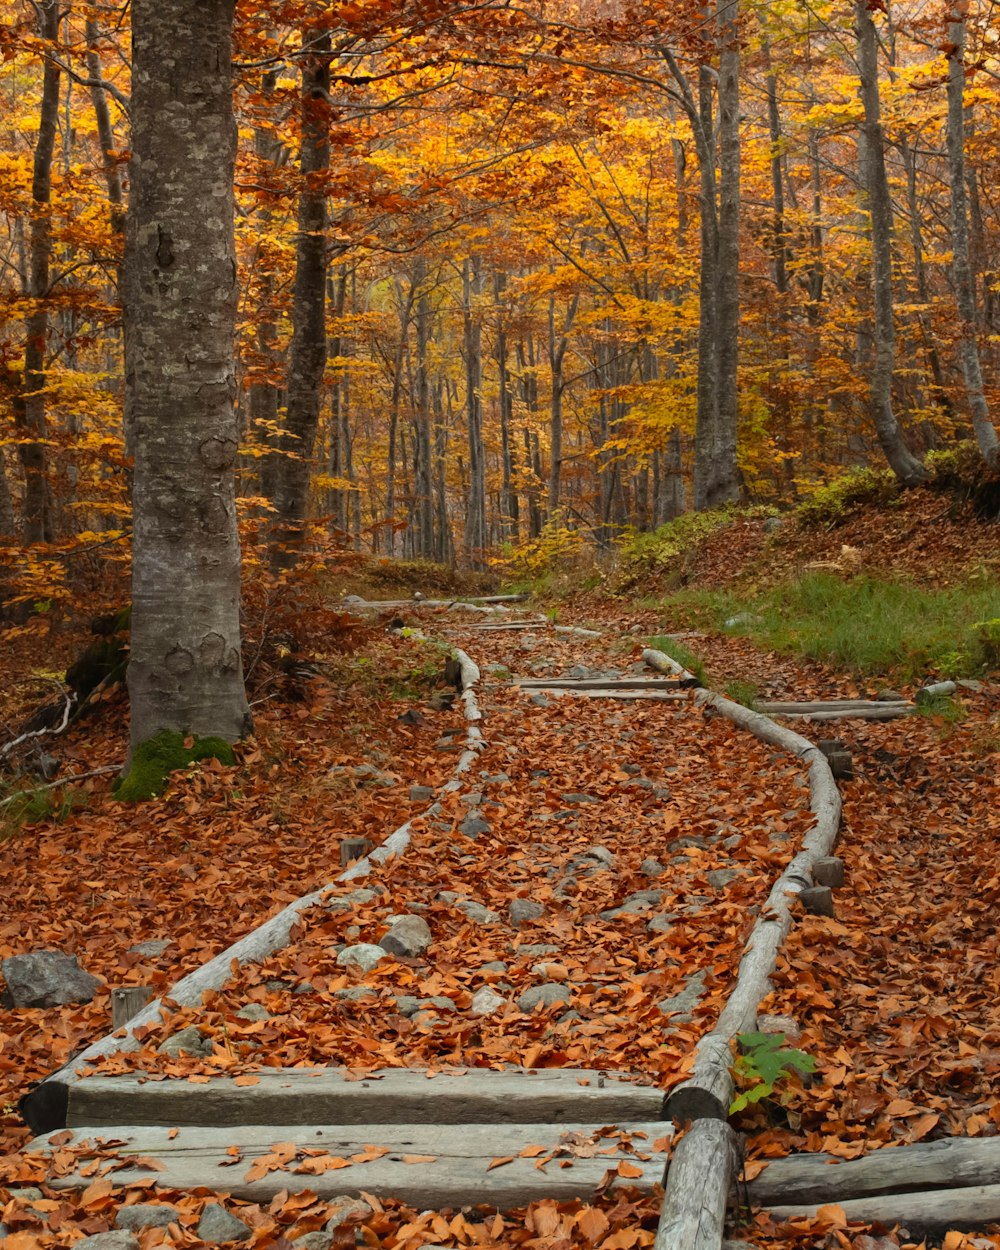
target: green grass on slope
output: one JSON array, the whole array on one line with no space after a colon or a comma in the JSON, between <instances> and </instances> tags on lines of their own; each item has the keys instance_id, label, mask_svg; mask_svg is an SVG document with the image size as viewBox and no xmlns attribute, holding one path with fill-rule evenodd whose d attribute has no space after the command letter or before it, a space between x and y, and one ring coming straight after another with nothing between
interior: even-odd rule
<instances>
[{"instance_id":1,"label":"green grass on slope","mask_svg":"<svg viewBox=\"0 0 1000 1250\"><path fill-rule=\"evenodd\" d=\"M1000 667L1000 584L982 581L937 591L922 589L902 580L881 580L866 575L846 581L825 573L812 573L765 591L747 602L725 592L686 591L670 596L659 604L691 623L707 625L749 638L757 644L781 652L806 656L863 674L890 674L916 679L932 674L948 677L966 676Z\"/></svg>"}]
</instances>

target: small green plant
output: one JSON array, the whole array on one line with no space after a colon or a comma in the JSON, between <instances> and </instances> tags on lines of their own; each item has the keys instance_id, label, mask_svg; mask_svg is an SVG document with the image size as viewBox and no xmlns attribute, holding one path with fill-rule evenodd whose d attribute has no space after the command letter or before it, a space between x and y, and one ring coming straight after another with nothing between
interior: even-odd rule
<instances>
[{"instance_id":1,"label":"small green plant","mask_svg":"<svg viewBox=\"0 0 1000 1250\"><path fill-rule=\"evenodd\" d=\"M758 695L758 689L755 683L740 679L734 679L727 682L725 686L725 694L730 699L754 711Z\"/></svg>"},{"instance_id":2,"label":"small green plant","mask_svg":"<svg viewBox=\"0 0 1000 1250\"><path fill-rule=\"evenodd\" d=\"M23 825L36 823L46 820L63 821L76 809L86 804L87 796L82 793L51 786L31 787L16 790L0 800L0 841L15 834Z\"/></svg>"},{"instance_id":3,"label":"small green plant","mask_svg":"<svg viewBox=\"0 0 1000 1250\"><path fill-rule=\"evenodd\" d=\"M959 724L967 718L968 712L964 704L949 694L943 693L938 693L918 702L916 708L917 714L931 719L940 720L949 724Z\"/></svg>"},{"instance_id":4,"label":"small green plant","mask_svg":"<svg viewBox=\"0 0 1000 1250\"><path fill-rule=\"evenodd\" d=\"M816 1071L816 1061L803 1051L785 1046L786 1036L781 1033L770 1034L754 1032L737 1035L737 1042L741 1052L731 1068L737 1084L742 1087L728 1110L732 1115L772 1095L778 1082L793 1072L806 1075Z\"/></svg>"},{"instance_id":5,"label":"small green plant","mask_svg":"<svg viewBox=\"0 0 1000 1250\"><path fill-rule=\"evenodd\" d=\"M648 640L648 646L653 649L661 651L696 677L702 686L708 687L710 683L707 671L703 663L687 648L675 639L661 635L653 637Z\"/></svg>"},{"instance_id":6,"label":"small green plant","mask_svg":"<svg viewBox=\"0 0 1000 1250\"><path fill-rule=\"evenodd\" d=\"M1000 668L1000 617L979 621L972 626L982 655L984 664L991 668Z\"/></svg>"}]
</instances>

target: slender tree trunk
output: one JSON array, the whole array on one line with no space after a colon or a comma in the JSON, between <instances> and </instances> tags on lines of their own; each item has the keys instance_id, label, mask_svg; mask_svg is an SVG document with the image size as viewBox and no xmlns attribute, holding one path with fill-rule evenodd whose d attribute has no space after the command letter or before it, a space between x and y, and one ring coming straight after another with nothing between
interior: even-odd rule
<instances>
[{"instance_id":1,"label":"slender tree trunk","mask_svg":"<svg viewBox=\"0 0 1000 1250\"><path fill-rule=\"evenodd\" d=\"M233 345L237 289L233 226L236 131L232 101L232 29L234 0L132 0L132 152L125 263L126 418L132 431L135 454L131 657L128 671L133 747L164 729L236 739L247 730L249 717L242 676L239 611L240 557L234 494L237 439Z\"/></svg>"},{"instance_id":2,"label":"slender tree trunk","mask_svg":"<svg viewBox=\"0 0 1000 1250\"><path fill-rule=\"evenodd\" d=\"M740 476L737 463L739 324L740 316L739 279L740 161L739 107L739 0L717 0L717 24L720 53L718 93L719 161L718 289L717 306L718 366L719 383L717 457L714 470L707 482L706 503L711 507L737 500L740 493Z\"/></svg>"},{"instance_id":3,"label":"slender tree trunk","mask_svg":"<svg viewBox=\"0 0 1000 1250\"><path fill-rule=\"evenodd\" d=\"M431 399L429 369L430 302L425 288L421 290L417 301L416 326L416 392L413 403L414 457L414 488L415 553L419 558L434 559L433 497L431 435ZM425 281L425 268L422 258L418 264L414 283L421 288Z\"/></svg>"},{"instance_id":4,"label":"slender tree trunk","mask_svg":"<svg viewBox=\"0 0 1000 1250\"><path fill-rule=\"evenodd\" d=\"M519 539L518 496L513 487L514 455L512 445L513 395L511 391L508 369L508 347L502 298L506 283L505 275L498 273L494 275L494 291L497 308L497 325L496 352L499 392L498 400L501 438L502 478L500 501L500 530L501 540L511 539L516 543Z\"/></svg>"},{"instance_id":5,"label":"slender tree trunk","mask_svg":"<svg viewBox=\"0 0 1000 1250\"><path fill-rule=\"evenodd\" d=\"M386 514L385 538L386 550L390 557L395 555L396 543L395 513L396 508L397 448L400 406L402 393L402 373L407 350L409 329L416 287L412 280L404 300L401 285L397 280L396 292L399 315L399 338L394 356L387 455Z\"/></svg>"},{"instance_id":6,"label":"slender tree trunk","mask_svg":"<svg viewBox=\"0 0 1000 1250\"><path fill-rule=\"evenodd\" d=\"M548 324L548 351L551 381L550 404L550 468L548 490L548 512L550 520L557 511L560 503L563 433L563 396L565 387L563 368L571 330L574 323L579 302L579 294L573 296L561 330L557 332L555 314L555 297L550 297Z\"/></svg>"},{"instance_id":7,"label":"slender tree trunk","mask_svg":"<svg viewBox=\"0 0 1000 1250\"><path fill-rule=\"evenodd\" d=\"M329 134L330 38L327 32L316 39L311 54L302 60L301 131L300 170L302 185L299 195L295 279L292 310L292 332L286 388L285 432L278 441L282 455L277 466L274 504L276 511L271 559L275 567L288 568L298 560L304 542L312 456L318 427L322 388L326 359L327 197L326 179L330 153Z\"/></svg>"},{"instance_id":8,"label":"slender tree trunk","mask_svg":"<svg viewBox=\"0 0 1000 1250\"><path fill-rule=\"evenodd\" d=\"M464 539L467 556L476 568L482 565L487 544L485 507L486 499L485 448L483 438L481 382L482 367L481 354L481 330L473 300L480 286L478 261L466 259L463 265L463 328L466 382L466 410L470 479L466 508Z\"/></svg>"},{"instance_id":9,"label":"slender tree trunk","mask_svg":"<svg viewBox=\"0 0 1000 1250\"><path fill-rule=\"evenodd\" d=\"M100 33L97 21L89 16L86 20L85 34L87 49L86 59L88 75L92 82L90 91L101 151L111 215L111 227L114 234L123 234L125 226L124 199L119 164L113 153L116 146L106 90L100 85L103 80L103 71L99 49Z\"/></svg>"},{"instance_id":10,"label":"slender tree trunk","mask_svg":"<svg viewBox=\"0 0 1000 1250\"><path fill-rule=\"evenodd\" d=\"M45 441L47 433L45 387L46 382L45 361L49 329L48 305L52 248L50 215L52 168L59 109L60 69L50 52L46 52L44 63L38 137L33 158L32 203L30 230L30 263L26 293L34 308L25 321L25 352L23 422L19 449L25 480L23 515L23 537L26 544L52 541L54 536L51 497ZM60 13L58 0L41 0L35 6L38 14L40 39L54 46L58 39Z\"/></svg>"},{"instance_id":11,"label":"slender tree trunk","mask_svg":"<svg viewBox=\"0 0 1000 1250\"><path fill-rule=\"evenodd\" d=\"M965 54L966 34L965 7L957 2L948 15L947 25L948 61L947 106L947 142L951 201L952 245L952 275L961 325L959 351L977 446L989 466L996 467L1000 462L1000 446L985 396L976 330L977 318L974 282L970 256L965 164Z\"/></svg>"},{"instance_id":12,"label":"slender tree trunk","mask_svg":"<svg viewBox=\"0 0 1000 1250\"><path fill-rule=\"evenodd\" d=\"M867 0L856 0L855 9L858 37L858 62L864 114L862 156L862 172L871 224L872 255L874 359L870 387L870 408L880 445L892 470L905 486L917 485L928 476L920 460L910 451L897 424L892 403L892 383L895 364L895 332L893 314L891 237L892 233L892 206L885 163L884 140L879 92L876 32Z\"/></svg>"}]
</instances>

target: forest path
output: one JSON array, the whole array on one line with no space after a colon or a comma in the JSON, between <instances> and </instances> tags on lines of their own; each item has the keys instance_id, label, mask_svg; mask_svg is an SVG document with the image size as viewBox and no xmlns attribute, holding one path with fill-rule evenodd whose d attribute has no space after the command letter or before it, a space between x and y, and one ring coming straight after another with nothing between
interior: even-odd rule
<instances>
[{"instance_id":1,"label":"forest path","mask_svg":"<svg viewBox=\"0 0 1000 1250\"><path fill-rule=\"evenodd\" d=\"M252 1079L265 1048L267 1066L342 1063L356 1080L374 1068L403 1066L451 1074L490 1067L557 1068L615 1071L662 1089L677 1082L698 1038L713 1025L728 992L754 912L811 821L802 767L717 718L708 720L687 701L629 704L517 689L508 682L512 671L547 680L583 669L604 679L639 671L638 647L630 638L559 634L543 623L515 631L472 629L467 622L448 626L450 635L481 662L486 747L464 784L433 819L414 821L412 846L308 918L290 945L260 966L244 968L203 1010L176 1012L143 1050L116 1062L117 1070L157 1067L166 1077ZM838 972L868 935L856 929L846 943L841 909L858 905L857 889L838 896L838 920L810 916L794 929L774 1005L802 1020L800 1045L817 1056L824 1085L811 1093L795 1127L761 1128L753 1143L765 1152L825 1149L843 1157L865 1147L862 1118L876 1116L876 1142L918 1140L934 1128L901 1086L879 1098L888 1062L903 1070L907 1058L880 1054L880 1034L855 1032L859 1000L879 1015L871 994L871 969L857 968L866 993L857 993ZM344 946L378 943L402 912L429 924L434 943L418 956L384 960L363 972L336 963ZM910 717L905 724L850 727L863 750L890 732L943 749L935 722ZM154 1057L152 1046L191 1024L212 1048L211 1055ZM901 804L901 794L886 795L862 769L863 805L852 816L858 827ZM952 849L950 824L936 856L953 881L969 839ZM989 1078L978 1053L956 1069L958 1090ZM277 1193L297 1184L290 1172L308 1158L294 1153L272 1169ZM363 1167L333 1172L339 1191L368 1190ZM870 1073L862 1107L853 1065L859 1044ZM899 867L883 858L879 890L898 889ZM965 1109L987 1126L996 1102L980 1098ZM900 975L920 993L919 967L912 963ZM826 1029L840 1029L842 1042L830 1049ZM831 1009L834 992L844 995L845 1013ZM873 929L884 933L893 918L882 913ZM648 1132L629 1148L648 1154ZM963 1110L962 1096L945 1108L952 1117Z\"/></svg>"}]
</instances>

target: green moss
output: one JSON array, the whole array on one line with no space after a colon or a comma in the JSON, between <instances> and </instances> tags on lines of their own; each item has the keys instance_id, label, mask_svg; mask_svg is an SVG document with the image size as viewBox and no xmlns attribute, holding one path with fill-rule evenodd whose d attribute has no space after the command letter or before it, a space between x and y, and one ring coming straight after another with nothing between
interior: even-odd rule
<instances>
[{"instance_id":1,"label":"green moss","mask_svg":"<svg viewBox=\"0 0 1000 1250\"><path fill-rule=\"evenodd\" d=\"M231 767L236 761L231 745L223 739L217 737L193 738L176 731L162 730L135 748L128 771L113 787L113 794L119 801L138 802L158 796L165 789L170 774L174 771L187 768L194 763L211 757Z\"/></svg>"}]
</instances>

